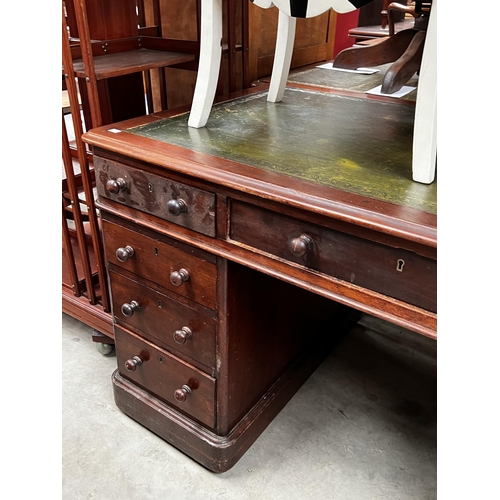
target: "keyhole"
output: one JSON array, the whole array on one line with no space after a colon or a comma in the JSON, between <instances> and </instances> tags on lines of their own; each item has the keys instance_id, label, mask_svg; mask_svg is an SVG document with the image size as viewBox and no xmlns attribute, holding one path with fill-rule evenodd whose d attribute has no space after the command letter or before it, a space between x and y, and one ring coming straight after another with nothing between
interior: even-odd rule
<instances>
[{"instance_id":1,"label":"keyhole","mask_svg":"<svg viewBox=\"0 0 500 500\"><path fill-rule=\"evenodd\" d=\"M151 194L153 191L153 185L150 183L148 183L148 190Z\"/></svg>"},{"instance_id":2,"label":"keyhole","mask_svg":"<svg viewBox=\"0 0 500 500\"><path fill-rule=\"evenodd\" d=\"M158 256L158 250L155 246L154 248L154 255L157 256Z\"/></svg>"},{"instance_id":3,"label":"keyhole","mask_svg":"<svg viewBox=\"0 0 500 500\"><path fill-rule=\"evenodd\" d=\"M396 268L398 272L402 272L403 270L404 264L405 266L405 261L402 259L398 259L397 264L397 268Z\"/></svg>"}]
</instances>

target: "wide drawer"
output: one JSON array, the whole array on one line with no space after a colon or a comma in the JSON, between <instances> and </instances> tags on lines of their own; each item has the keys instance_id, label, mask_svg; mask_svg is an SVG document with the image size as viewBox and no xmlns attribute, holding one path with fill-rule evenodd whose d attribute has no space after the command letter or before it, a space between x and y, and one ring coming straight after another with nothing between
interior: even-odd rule
<instances>
[{"instance_id":1,"label":"wide drawer","mask_svg":"<svg viewBox=\"0 0 500 500\"><path fill-rule=\"evenodd\" d=\"M110 270L109 275L110 279L114 316L118 322L129 325L142 332L146 338L164 347L173 349L177 355L183 358L187 356L213 369L215 362L216 324L215 320L148 287Z\"/></svg>"},{"instance_id":2,"label":"wide drawer","mask_svg":"<svg viewBox=\"0 0 500 500\"><path fill-rule=\"evenodd\" d=\"M280 214L263 208L232 199L230 221L230 239L279 258L303 265L308 268L426 309L436 313L437 292L436 261L406 250L389 246Z\"/></svg>"},{"instance_id":3,"label":"wide drawer","mask_svg":"<svg viewBox=\"0 0 500 500\"><path fill-rule=\"evenodd\" d=\"M210 428L215 428L215 379L206 374L162 349L119 327L115 327L115 338L118 368L121 374L147 390Z\"/></svg>"},{"instance_id":4,"label":"wide drawer","mask_svg":"<svg viewBox=\"0 0 500 500\"><path fill-rule=\"evenodd\" d=\"M141 211L160 217L166 220L209 236L215 236L215 195L186 184L172 181L168 179L148 172L106 159L96 157L94 160L97 190L99 195Z\"/></svg>"},{"instance_id":5,"label":"wide drawer","mask_svg":"<svg viewBox=\"0 0 500 500\"><path fill-rule=\"evenodd\" d=\"M196 302L213 309L216 309L216 283L217 279L216 264L145 235L119 225L103 220L103 229L106 257L109 262L182 295Z\"/></svg>"}]
</instances>

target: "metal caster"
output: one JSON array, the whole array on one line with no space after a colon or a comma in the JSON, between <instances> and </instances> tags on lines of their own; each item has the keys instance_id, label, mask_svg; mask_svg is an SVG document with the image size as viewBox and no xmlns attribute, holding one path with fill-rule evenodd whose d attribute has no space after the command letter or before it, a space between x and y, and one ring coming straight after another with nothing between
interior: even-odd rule
<instances>
[{"instance_id":1,"label":"metal caster","mask_svg":"<svg viewBox=\"0 0 500 500\"><path fill-rule=\"evenodd\" d=\"M97 342L96 344L96 348L99 353L106 357L111 357L115 355L116 353L115 345L113 344L108 344Z\"/></svg>"},{"instance_id":2,"label":"metal caster","mask_svg":"<svg viewBox=\"0 0 500 500\"><path fill-rule=\"evenodd\" d=\"M116 353L115 346L112 342L110 345L109 341L112 340L109 337L94 329L93 328L92 335L92 339L96 344L97 351L104 356L109 357L114 356Z\"/></svg>"}]
</instances>

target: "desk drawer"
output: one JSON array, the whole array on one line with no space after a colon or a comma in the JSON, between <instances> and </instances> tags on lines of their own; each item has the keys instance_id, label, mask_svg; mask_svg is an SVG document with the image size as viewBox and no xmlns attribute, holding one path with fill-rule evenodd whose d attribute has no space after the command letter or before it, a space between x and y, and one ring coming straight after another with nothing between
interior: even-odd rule
<instances>
[{"instance_id":1,"label":"desk drawer","mask_svg":"<svg viewBox=\"0 0 500 500\"><path fill-rule=\"evenodd\" d=\"M103 229L106 257L109 262L182 295L196 302L212 309L216 309L216 283L217 279L216 264L155 239L103 219Z\"/></svg>"},{"instance_id":2,"label":"desk drawer","mask_svg":"<svg viewBox=\"0 0 500 500\"><path fill-rule=\"evenodd\" d=\"M145 337L165 348L173 348L180 357L187 356L198 361L208 367L213 368L215 363L215 350L216 324L215 320L160 293L115 272L109 272L111 286L114 315L120 323L129 325L143 332ZM132 308L129 304L137 304L136 308Z\"/></svg>"},{"instance_id":3,"label":"desk drawer","mask_svg":"<svg viewBox=\"0 0 500 500\"><path fill-rule=\"evenodd\" d=\"M231 204L230 227L230 239L279 258L300 264L308 268L403 301L430 311L436 312L436 261L399 248L394 248L277 213L241 202L233 200Z\"/></svg>"},{"instance_id":4,"label":"desk drawer","mask_svg":"<svg viewBox=\"0 0 500 500\"><path fill-rule=\"evenodd\" d=\"M121 374L155 395L209 427L214 429L215 423L215 379L169 353L144 340L137 336L118 327L115 327L115 338L118 368Z\"/></svg>"},{"instance_id":5,"label":"desk drawer","mask_svg":"<svg viewBox=\"0 0 500 500\"><path fill-rule=\"evenodd\" d=\"M175 182L159 176L109 160L96 157L94 161L96 173L96 182L99 195L130 207L162 218L166 220L209 236L215 237L215 195L183 183Z\"/></svg>"}]
</instances>

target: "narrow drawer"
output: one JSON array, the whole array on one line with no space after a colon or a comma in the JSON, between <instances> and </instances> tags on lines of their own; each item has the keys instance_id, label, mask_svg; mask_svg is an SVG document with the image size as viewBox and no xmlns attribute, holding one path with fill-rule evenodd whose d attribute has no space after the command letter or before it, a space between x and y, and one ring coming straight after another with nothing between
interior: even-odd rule
<instances>
[{"instance_id":1,"label":"narrow drawer","mask_svg":"<svg viewBox=\"0 0 500 500\"><path fill-rule=\"evenodd\" d=\"M436 261L403 249L394 248L358 237L306 222L252 205L233 200L231 204L230 227L230 239L279 258L300 264L308 268L403 301L436 313L437 292Z\"/></svg>"},{"instance_id":2,"label":"narrow drawer","mask_svg":"<svg viewBox=\"0 0 500 500\"><path fill-rule=\"evenodd\" d=\"M216 309L216 264L145 235L113 223L103 220L103 229L106 257L109 262L147 279L212 309Z\"/></svg>"},{"instance_id":3,"label":"narrow drawer","mask_svg":"<svg viewBox=\"0 0 500 500\"><path fill-rule=\"evenodd\" d=\"M114 316L118 322L131 326L144 333L145 337L165 348L170 348L183 358L187 356L211 368L215 365L215 352L216 320L205 315L137 282L110 270L109 275L110 279Z\"/></svg>"},{"instance_id":4,"label":"narrow drawer","mask_svg":"<svg viewBox=\"0 0 500 500\"><path fill-rule=\"evenodd\" d=\"M208 236L215 237L215 195L186 184L172 181L168 179L148 172L106 159L95 157L94 162L98 195L153 215Z\"/></svg>"},{"instance_id":5,"label":"narrow drawer","mask_svg":"<svg viewBox=\"0 0 500 500\"><path fill-rule=\"evenodd\" d=\"M214 429L215 423L215 379L153 344L119 327L115 327L115 340L118 368L121 374L145 389L209 427Z\"/></svg>"}]
</instances>

